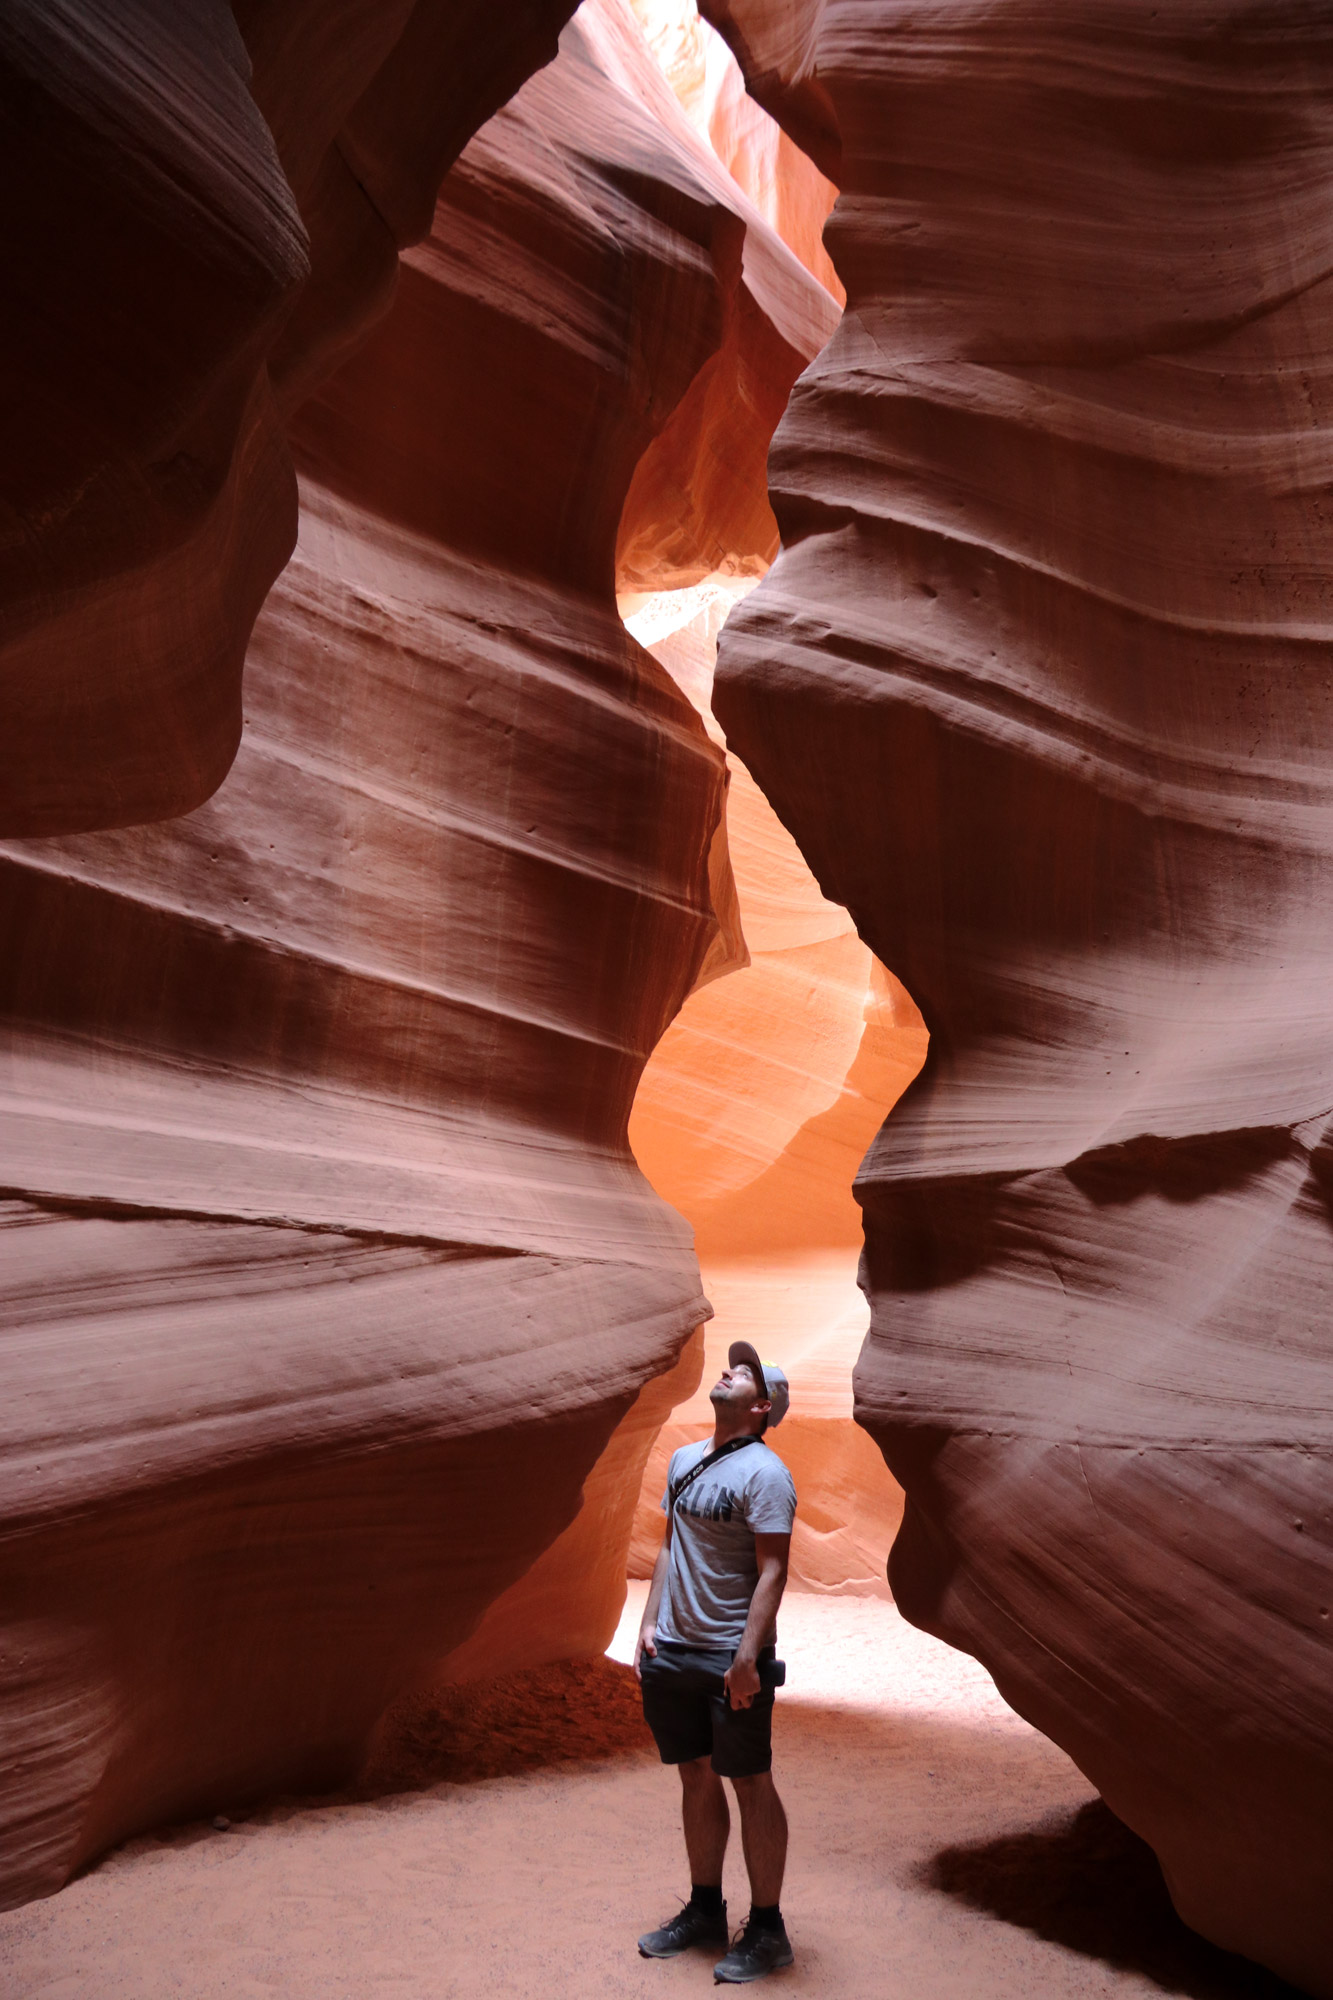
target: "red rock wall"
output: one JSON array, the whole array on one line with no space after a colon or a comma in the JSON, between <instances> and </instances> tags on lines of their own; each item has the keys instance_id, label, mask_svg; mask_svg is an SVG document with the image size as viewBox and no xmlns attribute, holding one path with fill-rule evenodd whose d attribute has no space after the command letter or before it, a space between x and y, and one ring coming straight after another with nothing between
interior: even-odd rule
<instances>
[{"instance_id":1,"label":"red rock wall","mask_svg":"<svg viewBox=\"0 0 1333 2000\"><path fill-rule=\"evenodd\" d=\"M707 886L724 766L687 702L620 624L613 593L616 529L635 464L713 357L759 378L779 402L805 356L776 337L762 303L814 284L757 218L690 132L628 15L608 0L568 30L562 54L467 148L404 271L392 313L292 426L301 484L301 543L258 622L246 667L246 734L229 781L211 802L168 826L5 843L0 849L5 1168L3 1308L7 1395L0 1409L0 1714L13 1774L0 1802L0 1881L7 1901L56 1888L81 1860L132 1829L278 1787L319 1787L353 1771L387 1702L431 1675L583 1508L613 1546L617 1587L655 1394L706 1311L687 1229L637 1173L624 1135L641 1065L703 964L716 928ZM603 1576L564 1606L559 1651L610 1637ZM615 1494L582 1485L614 1434L622 1463ZM492 1646L513 1665L513 1630L497 1617ZM532 1588L552 1603L550 1563Z\"/></svg>"},{"instance_id":2,"label":"red rock wall","mask_svg":"<svg viewBox=\"0 0 1333 2000\"><path fill-rule=\"evenodd\" d=\"M674 1367L645 1383L585 1479L578 1514L524 1574L490 1604L476 1629L429 1678L431 1686L489 1681L510 1671L551 1661L604 1655L624 1609L639 1500L649 1459L657 1453L675 1407L690 1398L698 1386L703 1355L703 1327L686 1343Z\"/></svg>"},{"instance_id":3,"label":"red rock wall","mask_svg":"<svg viewBox=\"0 0 1333 2000\"><path fill-rule=\"evenodd\" d=\"M728 736L800 842L820 883L923 1008L932 1054L860 1174L874 1325L857 1377L858 1409L909 1494L891 1582L909 1616L984 1660L1012 1703L1069 1750L1122 1817L1154 1843L1183 1916L1316 1993L1333 1993L1327 1800L1333 1779L1333 1534L1328 1309L1333 1277L1326 1132L1333 1086L1327 915L1333 888L1328 600L1330 20L1306 4L993 4L993 0L832 0L805 23L841 131L843 192L828 237L849 297L843 325L797 390L771 460L783 555L725 631L715 702Z\"/></svg>"},{"instance_id":4,"label":"red rock wall","mask_svg":"<svg viewBox=\"0 0 1333 2000\"><path fill-rule=\"evenodd\" d=\"M0 478L0 833L44 834L162 819L194 807L222 782L241 736L241 667L254 618L296 540L297 494L283 420L390 301L400 247L426 234L442 174L480 124L553 53L570 0L455 0L296 0L116 0L12 0L0 22L0 173L8 190L3 229L7 311L0 317L0 375L11 389Z\"/></svg>"}]
</instances>

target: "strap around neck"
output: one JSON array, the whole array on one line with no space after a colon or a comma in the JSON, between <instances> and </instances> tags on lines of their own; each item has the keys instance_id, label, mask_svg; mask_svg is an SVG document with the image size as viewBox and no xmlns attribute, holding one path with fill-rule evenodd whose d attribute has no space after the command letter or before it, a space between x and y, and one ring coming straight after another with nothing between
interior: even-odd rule
<instances>
[{"instance_id":1,"label":"strap around neck","mask_svg":"<svg viewBox=\"0 0 1333 2000\"><path fill-rule=\"evenodd\" d=\"M746 1446L763 1442L758 1435L752 1433L745 1436L729 1440L716 1450L708 1453L668 1491L668 1514L672 1513L679 1499L686 1489L709 1468L723 1458Z\"/></svg>"}]
</instances>

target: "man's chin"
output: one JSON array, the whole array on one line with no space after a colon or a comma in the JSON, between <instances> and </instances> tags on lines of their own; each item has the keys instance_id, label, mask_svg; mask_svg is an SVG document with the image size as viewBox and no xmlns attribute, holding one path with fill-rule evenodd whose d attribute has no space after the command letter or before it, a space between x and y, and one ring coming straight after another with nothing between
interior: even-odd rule
<instances>
[{"instance_id":1,"label":"man's chin","mask_svg":"<svg viewBox=\"0 0 1333 2000\"><path fill-rule=\"evenodd\" d=\"M714 1403L725 1403L727 1399L727 1393L724 1387L719 1384L709 1391L709 1400Z\"/></svg>"}]
</instances>

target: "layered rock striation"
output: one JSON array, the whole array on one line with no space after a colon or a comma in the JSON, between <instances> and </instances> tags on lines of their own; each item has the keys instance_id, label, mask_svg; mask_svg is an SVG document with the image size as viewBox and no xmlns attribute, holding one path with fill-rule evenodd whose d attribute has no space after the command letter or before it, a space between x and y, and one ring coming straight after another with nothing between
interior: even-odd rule
<instances>
[{"instance_id":1,"label":"layered rock striation","mask_svg":"<svg viewBox=\"0 0 1333 2000\"><path fill-rule=\"evenodd\" d=\"M212 801L169 825L6 843L0 848L5 1176L0 1292L7 1394L0 1415L0 1717L12 1764L0 1811L0 1884L7 1901L56 1888L83 1859L135 1828L281 1787L317 1787L353 1773L387 1704L434 1674L584 1508L616 1559L591 1576L578 1535L536 1577L527 1602L563 1618L555 1651L610 1637L643 1455L672 1395L690 1388L688 1338L707 1313L687 1229L637 1172L625 1128L642 1064L710 953L723 758L672 681L622 627L613 594L616 533L635 466L717 357L779 402L812 348L795 343L817 289L689 128L627 11L605 0L567 30L560 55L464 151L384 321L303 410L290 435L301 482L301 542L257 625L246 668L246 735L228 782ZM513 1603L473 1643L472 1671L516 1663ZM527 1658L553 1650L549 1631L527 1630Z\"/></svg>"},{"instance_id":2,"label":"layered rock striation","mask_svg":"<svg viewBox=\"0 0 1333 2000\"><path fill-rule=\"evenodd\" d=\"M1329 619L1330 24L1305 4L1038 5L831 0L790 37L788 79L814 76L837 110L844 189L828 235L849 299L842 326L797 389L771 459L783 554L725 629L715 702L727 733L834 898L922 1006L931 1055L860 1172L873 1329L857 1375L858 1409L909 1496L891 1579L907 1615L983 1659L1012 1703L1068 1749L1121 1816L1154 1843L1183 1916L1316 1993L1333 1993L1325 1802L1333 1779L1333 1414L1328 1393L1333 1242L1327 1163L1333 1064L1326 915L1333 889Z\"/></svg>"},{"instance_id":3,"label":"layered rock striation","mask_svg":"<svg viewBox=\"0 0 1333 2000\"><path fill-rule=\"evenodd\" d=\"M81 0L14 0L0 21L0 169L11 193L3 222L7 305L0 329L0 368L9 387L0 498L0 833L46 834L164 819L201 803L224 778L241 736L241 670L254 617L295 543L298 499L284 421L390 302L400 249L428 232L439 182L470 136L554 50L572 0L514 0L500 12L471 0L353 0L335 11L308 0L120 0L112 10Z\"/></svg>"},{"instance_id":4,"label":"layered rock striation","mask_svg":"<svg viewBox=\"0 0 1333 2000\"><path fill-rule=\"evenodd\" d=\"M824 226L838 190L750 93L738 62L721 35L699 14L694 0L634 0L635 12L659 62L687 116L765 218L840 304L844 290L821 239Z\"/></svg>"}]
</instances>

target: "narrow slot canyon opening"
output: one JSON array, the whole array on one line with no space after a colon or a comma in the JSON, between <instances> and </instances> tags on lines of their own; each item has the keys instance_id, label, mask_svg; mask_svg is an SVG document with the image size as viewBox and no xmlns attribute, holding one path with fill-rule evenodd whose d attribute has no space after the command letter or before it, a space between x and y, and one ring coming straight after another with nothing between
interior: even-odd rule
<instances>
[{"instance_id":1,"label":"narrow slot canyon opening","mask_svg":"<svg viewBox=\"0 0 1333 2000\"><path fill-rule=\"evenodd\" d=\"M713 1318L704 1328L701 1386L662 1429L647 1466L630 1556L630 1576L648 1577L662 1536L660 1498L671 1451L712 1431L708 1391L738 1337L784 1368L795 1388L792 1412L769 1441L793 1472L800 1500L788 1587L841 1594L888 1595L884 1561L901 1517L902 1496L877 1447L852 1418L852 1372L868 1325L868 1308L856 1280L862 1233L852 1178L876 1132L925 1059L926 1029L908 993L858 938L846 910L825 900L799 850L740 760L729 752L723 847L713 866L724 945L657 1046L640 1083L630 1124L631 1147L653 1186L690 1221ZM717 635L726 613L758 580L717 574L694 586L623 601L627 624L695 704L715 741L724 741L709 706Z\"/></svg>"},{"instance_id":2,"label":"narrow slot canyon opening","mask_svg":"<svg viewBox=\"0 0 1333 2000\"><path fill-rule=\"evenodd\" d=\"M708 1392L731 1340L744 1336L793 1375L797 1403L771 1444L799 1482L791 1588L887 1600L886 1557L902 1513L902 1496L873 1440L853 1422L851 1377L868 1319L857 1276L861 1223L850 1185L863 1152L924 1059L927 1034L909 995L857 937L848 912L823 898L805 860L742 763L728 752L710 702L718 637L728 613L762 582L779 547L765 479L769 446L795 380L837 328L843 293L820 237L837 189L747 93L735 58L690 0L589 0L577 16L606 76L631 79L652 114L666 170L687 173L744 226L739 260L712 259L721 312L709 352L633 468L616 532L615 600L626 631L660 668L673 699L683 696L725 770L723 801L706 860L713 933L690 990L646 1061L629 1120L629 1146L649 1184L690 1226L712 1316L685 1345L675 1366L645 1385L586 1479L578 1514L432 1676L435 1690L600 1650L614 1629L626 1581L649 1576L663 1530L659 1500L671 1451L710 1430ZM667 88L648 96L645 59ZM667 798L663 839L680 838Z\"/></svg>"},{"instance_id":3,"label":"narrow slot canyon opening","mask_svg":"<svg viewBox=\"0 0 1333 2000\"><path fill-rule=\"evenodd\" d=\"M760 583L777 548L778 530L767 503L765 418L781 414L776 398L736 395L714 402L687 445L677 423L648 448L632 482L618 541L618 603L628 630L669 674L727 757L727 787L708 872L719 932L692 990L647 1063L630 1117L630 1146L653 1187L690 1222L713 1318L704 1326L700 1384L661 1430L647 1462L630 1551L630 1577L649 1577L663 1530L659 1503L671 1451L712 1431L708 1392L737 1337L785 1369L797 1387L793 1411L769 1443L791 1468L800 1495L789 1588L886 1596L885 1557L901 1516L902 1495L872 1440L853 1423L851 1377L869 1317L855 1278L862 1234L851 1182L866 1147L925 1058L926 1030L908 993L857 937L848 912L823 897L803 856L741 761L728 748L711 706L718 637L729 612ZM753 207L746 250L789 251L836 308L845 296L821 238L837 189L750 96L731 51L690 0L634 0L639 25L692 126ZM743 333L738 382L752 381L769 356ZM714 505L703 535L694 520L702 485ZM791 310L816 315L786 270ZM670 528L673 499L695 534Z\"/></svg>"}]
</instances>

